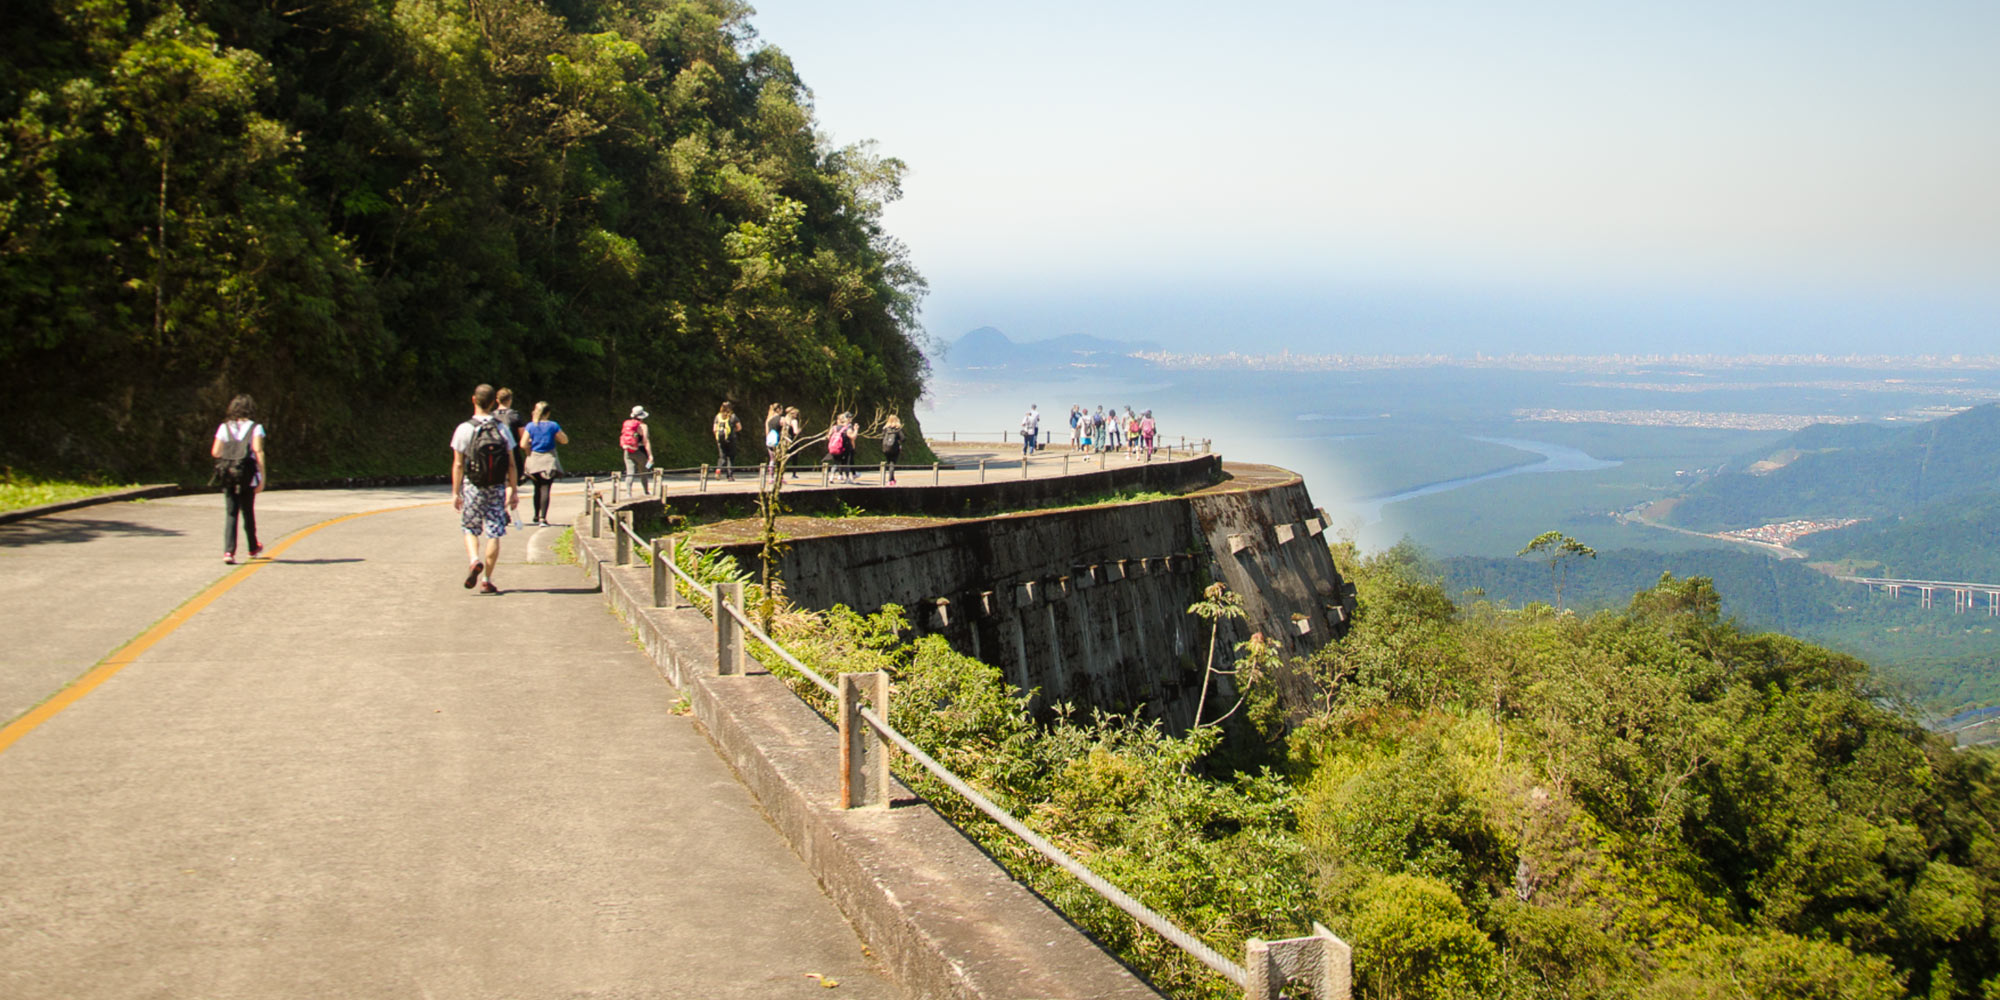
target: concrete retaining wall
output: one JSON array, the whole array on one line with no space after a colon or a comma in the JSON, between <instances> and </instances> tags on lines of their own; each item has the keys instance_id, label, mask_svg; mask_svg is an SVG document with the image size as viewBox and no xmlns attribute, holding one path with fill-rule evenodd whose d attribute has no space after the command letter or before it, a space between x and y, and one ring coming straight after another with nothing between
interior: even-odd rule
<instances>
[{"instance_id":1,"label":"concrete retaining wall","mask_svg":"<svg viewBox=\"0 0 2000 1000\"><path fill-rule=\"evenodd\" d=\"M1210 626L1186 611L1210 582L1220 581L1244 599L1247 619L1226 626L1218 643L1219 660L1252 632L1261 632L1294 655L1315 650L1344 630L1352 599L1325 546L1325 523L1297 477L1285 475L1273 483L1145 502L1011 514L923 527L791 540L780 567L791 600L821 610L837 603L868 612L893 603L905 608L917 630L945 635L955 648L1001 668L1013 684L1039 693L1038 707L1063 703L1123 712L1141 709L1178 729L1191 725L1200 692ZM721 547L748 567L758 560L754 544ZM1210 698L1233 704L1233 689L1225 679Z\"/></svg>"}]
</instances>

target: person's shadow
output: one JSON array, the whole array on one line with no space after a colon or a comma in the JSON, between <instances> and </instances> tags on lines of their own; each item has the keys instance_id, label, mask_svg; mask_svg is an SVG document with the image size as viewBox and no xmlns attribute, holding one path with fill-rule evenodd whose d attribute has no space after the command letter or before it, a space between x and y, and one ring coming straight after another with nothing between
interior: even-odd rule
<instances>
[{"instance_id":1,"label":"person's shadow","mask_svg":"<svg viewBox=\"0 0 2000 1000\"><path fill-rule=\"evenodd\" d=\"M39 517L0 526L0 547L15 548L36 545L86 542L110 536L147 537L168 537L186 534L181 530L140 524L122 520L98 518Z\"/></svg>"}]
</instances>

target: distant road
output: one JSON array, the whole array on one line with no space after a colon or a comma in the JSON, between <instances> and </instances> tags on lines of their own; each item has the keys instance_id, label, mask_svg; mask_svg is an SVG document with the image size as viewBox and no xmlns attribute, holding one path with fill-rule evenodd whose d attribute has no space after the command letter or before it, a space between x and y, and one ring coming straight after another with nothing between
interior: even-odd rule
<instances>
[{"instance_id":1,"label":"distant road","mask_svg":"<svg viewBox=\"0 0 2000 1000\"><path fill-rule=\"evenodd\" d=\"M1705 538L1747 547L1772 555L1780 559L1804 559L1804 554L1785 546L1739 538L1720 534L1700 532L1676 527L1648 519L1641 514L1614 514L1620 522L1642 525L1664 531L1695 537Z\"/></svg>"}]
</instances>

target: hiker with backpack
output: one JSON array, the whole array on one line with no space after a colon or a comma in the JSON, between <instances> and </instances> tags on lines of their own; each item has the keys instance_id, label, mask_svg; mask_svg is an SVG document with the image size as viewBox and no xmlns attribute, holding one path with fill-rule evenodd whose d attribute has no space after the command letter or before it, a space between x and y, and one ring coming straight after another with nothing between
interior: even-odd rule
<instances>
[{"instance_id":1,"label":"hiker with backpack","mask_svg":"<svg viewBox=\"0 0 2000 1000\"><path fill-rule=\"evenodd\" d=\"M841 483L854 481L853 458L855 442L855 429L852 425L852 414L840 413L827 434L828 463L833 467L833 478Z\"/></svg>"},{"instance_id":2,"label":"hiker with backpack","mask_svg":"<svg viewBox=\"0 0 2000 1000\"><path fill-rule=\"evenodd\" d=\"M903 424L898 415L892 414L886 418L881 443L883 455L887 468L887 485L896 485L896 471L903 445Z\"/></svg>"},{"instance_id":3,"label":"hiker with backpack","mask_svg":"<svg viewBox=\"0 0 2000 1000\"><path fill-rule=\"evenodd\" d=\"M454 454L451 472L454 509L460 512L470 567L462 585L469 590L477 585L481 594L499 594L491 575L500 555L500 544L511 518L509 511L518 506L518 467L514 456L518 445L511 431L494 414L496 396L492 385L480 384L471 397L473 416L456 427L449 444Z\"/></svg>"},{"instance_id":4,"label":"hiker with backpack","mask_svg":"<svg viewBox=\"0 0 2000 1000\"><path fill-rule=\"evenodd\" d=\"M723 479L734 481L735 450L738 436L741 430L741 422L733 412L733 403L723 400L712 423L712 431L717 449L717 460L716 467Z\"/></svg>"},{"instance_id":5,"label":"hiker with backpack","mask_svg":"<svg viewBox=\"0 0 2000 1000\"><path fill-rule=\"evenodd\" d=\"M643 406L633 406L628 419L622 423L619 441L624 461L624 473L627 478L637 478L641 471L650 471L654 463L654 457L647 420L650 416ZM643 450L645 457L643 470L638 465L638 455ZM650 494L650 484L642 480L641 489Z\"/></svg>"},{"instance_id":6,"label":"hiker with backpack","mask_svg":"<svg viewBox=\"0 0 2000 1000\"><path fill-rule=\"evenodd\" d=\"M237 525L240 516L250 559L258 557L263 552L257 536L254 508L255 497L264 489L267 473L265 430L255 419L255 403L249 394L238 394L228 404L225 421L218 426L211 448L211 456L215 461L215 481L223 487L225 511L225 564L235 564Z\"/></svg>"}]
</instances>

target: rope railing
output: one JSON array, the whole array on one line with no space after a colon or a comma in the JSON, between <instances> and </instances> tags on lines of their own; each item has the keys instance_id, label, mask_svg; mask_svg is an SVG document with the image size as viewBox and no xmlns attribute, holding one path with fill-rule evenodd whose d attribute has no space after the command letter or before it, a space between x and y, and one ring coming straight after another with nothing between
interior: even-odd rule
<instances>
[{"instance_id":1,"label":"rope railing","mask_svg":"<svg viewBox=\"0 0 2000 1000\"><path fill-rule=\"evenodd\" d=\"M855 714L886 741L894 745L977 809L1028 844L1031 848L1087 885L1105 899L1238 986L1247 985L1246 970L1106 880L1019 821L941 764L868 708L858 708Z\"/></svg>"},{"instance_id":2,"label":"rope railing","mask_svg":"<svg viewBox=\"0 0 2000 1000\"><path fill-rule=\"evenodd\" d=\"M895 747L972 806L1120 910L1241 989L1248 1000L1275 1000L1289 982L1312 982L1322 1000L1347 1000L1351 995L1351 948L1317 923L1311 936L1275 941L1247 940L1245 963L1238 964L1100 876L997 805L894 728L885 720L891 690L885 672L842 674L839 685L809 667L756 624L745 609L741 582L713 583L710 615L716 626L715 649L718 675L744 674L748 638L756 640L806 680L838 701L842 809L888 807L887 755L868 749L858 737L863 726L875 733L882 745ZM673 539L640 539L629 510L617 510L613 519L614 565L628 566L634 549L651 552L654 608L663 607L670 576L700 595L704 584L678 566ZM592 537L600 537L605 501L598 492L586 492Z\"/></svg>"}]
</instances>

